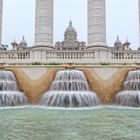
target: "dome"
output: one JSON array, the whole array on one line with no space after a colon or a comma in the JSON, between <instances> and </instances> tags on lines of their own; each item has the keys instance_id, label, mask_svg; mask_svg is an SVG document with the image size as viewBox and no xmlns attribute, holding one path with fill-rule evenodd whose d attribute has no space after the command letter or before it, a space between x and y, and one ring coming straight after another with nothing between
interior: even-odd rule
<instances>
[{"instance_id":1,"label":"dome","mask_svg":"<svg viewBox=\"0 0 140 140\"><path fill-rule=\"evenodd\" d=\"M69 25L65 31L64 35L64 39L67 40L73 40L77 41L77 33L75 29L72 25L72 20L71 22L70 20Z\"/></svg>"},{"instance_id":2,"label":"dome","mask_svg":"<svg viewBox=\"0 0 140 140\"><path fill-rule=\"evenodd\" d=\"M114 44L115 47L119 47L122 46L122 42L120 40L118 35L117 38L117 39Z\"/></svg>"},{"instance_id":3,"label":"dome","mask_svg":"<svg viewBox=\"0 0 140 140\"><path fill-rule=\"evenodd\" d=\"M24 37L24 35L19 45L23 47L27 47L27 43Z\"/></svg>"}]
</instances>

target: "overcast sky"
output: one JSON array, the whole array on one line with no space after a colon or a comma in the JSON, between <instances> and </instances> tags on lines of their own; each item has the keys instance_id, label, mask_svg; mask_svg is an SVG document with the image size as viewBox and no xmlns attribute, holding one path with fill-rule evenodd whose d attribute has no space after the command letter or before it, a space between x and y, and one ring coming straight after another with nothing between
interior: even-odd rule
<instances>
[{"instance_id":1,"label":"overcast sky","mask_svg":"<svg viewBox=\"0 0 140 140\"><path fill-rule=\"evenodd\" d=\"M138 0L106 0L107 11L106 16L107 14L107 43L109 46L113 46L115 39L116 41L116 36L119 35L120 36L120 40L123 42L128 38L132 44L132 48L137 48L139 45L139 37L138 14ZM18 43L21 39L23 35L24 35L27 41L30 46L34 44L34 39L35 7L35 0L4 0L4 5L3 28L3 44L7 44L9 45L14 38L15 37ZM87 41L87 0L53 0L55 1L55 5L54 12L55 10L54 27L54 42L63 40L63 37L64 31L68 25L69 20L71 19L73 23L73 25L76 29L78 33L78 37L80 41Z\"/></svg>"}]
</instances>

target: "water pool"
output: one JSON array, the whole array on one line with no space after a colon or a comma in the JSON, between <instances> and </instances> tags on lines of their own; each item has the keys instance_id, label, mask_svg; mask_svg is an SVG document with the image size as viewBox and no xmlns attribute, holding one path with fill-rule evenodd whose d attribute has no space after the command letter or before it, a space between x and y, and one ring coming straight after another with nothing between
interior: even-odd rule
<instances>
[{"instance_id":1,"label":"water pool","mask_svg":"<svg viewBox=\"0 0 140 140\"><path fill-rule=\"evenodd\" d=\"M24 108L14 108L0 109L0 140L140 140L140 109L122 108L101 107L93 109L84 109L86 110L78 109L73 110L69 109L68 110L64 109L49 109L34 107L28 107Z\"/></svg>"}]
</instances>

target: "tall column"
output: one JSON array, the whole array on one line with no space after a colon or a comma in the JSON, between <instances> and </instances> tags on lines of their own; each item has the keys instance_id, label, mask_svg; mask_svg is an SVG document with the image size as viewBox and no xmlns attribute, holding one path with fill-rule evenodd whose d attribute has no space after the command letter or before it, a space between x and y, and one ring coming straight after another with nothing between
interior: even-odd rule
<instances>
[{"instance_id":1,"label":"tall column","mask_svg":"<svg viewBox=\"0 0 140 140\"><path fill-rule=\"evenodd\" d=\"M105 0L88 0L88 47L86 48L99 47L106 46L106 5Z\"/></svg>"},{"instance_id":2,"label":"tall column","mask_svg":"<svg viewBox=\"0 0 140 140\"><path fill-rule=\"evenodd\" d=\"M53 10L54 6L54 0L36 0L36 8L35 25L35 46L45 46L49 48L53 48L53 24L54 8Z\"/></svg>"},{"instance_id":3,"label":"tall column","mask_svg":"<svg viewBox=\"0 0 140 140\"><path fill-rule=\"evenodd\" d=\"M3 19L2 21L3 15L3 0L0 0L0 47L2 43L2 23Z\"/></svg>"},{"instance_id":4,"label":"tall column","mask_svg":"<svg viewBox=\"0 0 140 140\"><path fill-rule=\"evenodd\" d=\"M139 48L140 46L140 0L138 0L138 4L139 16Z\"/></svg>"}]
</instances>

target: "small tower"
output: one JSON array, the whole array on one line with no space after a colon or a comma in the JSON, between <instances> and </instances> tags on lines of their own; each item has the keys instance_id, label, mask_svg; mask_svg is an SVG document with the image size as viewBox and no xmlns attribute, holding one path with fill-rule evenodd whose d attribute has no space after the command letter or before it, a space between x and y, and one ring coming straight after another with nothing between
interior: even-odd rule
<instances>
[{"instance_id":1,"label":"small tower","mask_svg":"<svg viewBox=\"0 0 140 140\"><path fill-rule=\"evenodd\" d=\"M130 46L131 44L127 39L123 45L124 46L124 50L131 50Z\"/></svg>"},{"instance_id":2,"label":"small tower","mask_svg":"<svg viewBox=\"0 0 140 140\"><path fill-rule=\"evenodd\" d=\"M15 40L15 37L14 40L11 44L12 46L12 50L17 50L18 48L18 44Z\"/></svg>"}]
</instances>

